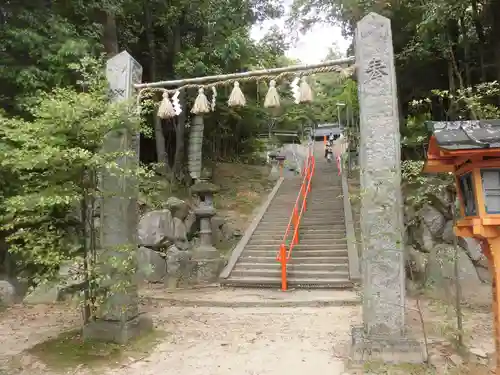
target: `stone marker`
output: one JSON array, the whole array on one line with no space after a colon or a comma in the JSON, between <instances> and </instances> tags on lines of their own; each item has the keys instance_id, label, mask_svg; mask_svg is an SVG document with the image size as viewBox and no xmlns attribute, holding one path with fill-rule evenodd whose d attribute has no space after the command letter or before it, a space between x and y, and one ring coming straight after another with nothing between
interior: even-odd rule
<instances>
[{"instance_id":1,"label":"stone marker","mask_svg":"<svg viewBox=\"0 0 500 375\"><path fill-rule=\"evenodd\" d=\"M360 128L361 206L361 225L363 246L362 273L363 295L363 327L353 327L351 362L356 363L373 360L387 362L423 362L422 351L418 342L408 339L405 330L405 279L401 182L400 159L400 140L397 91L390 20L375 13L370 13L358 23L356 33L356 61L360 109Z\"/></svg>"},{"instance_id":2,"label":"stone marker","mask_svg":"<svg viewBox=\"0 0 500 375\"><path fill-rule=\"evenodd\" d=\"M152 328L151 321L142 314L139 318L138 303L138 293L135 275L118 271L114 272L109 262L114 257L120 259L127 258L132 251L136 260L138 244L137 234L138 222L138 188L134 177L120 175L119 171L108 172L103 170L100 177L100 186L103 196L101 203L100 246L98 257L98 263L104 267L103 272L112 275L108 285L126 284L130 286L112 294L104 302L102 312L96 320L91 322L84 327L83 333L86 338L125 343L139 332L141 328ZM140 83L142 76L142 67L125 51L108 60L106 68L106 73L113 102L131 100L135 95L133 84ZM119 166L127 171L135 168L138 164L139 150L139 133L135 134L124 128L108 133L104 141L103 152L108 153L131 150L135 151L135 156L122 156L117 161Z\"/></svg>"}]
</instances>

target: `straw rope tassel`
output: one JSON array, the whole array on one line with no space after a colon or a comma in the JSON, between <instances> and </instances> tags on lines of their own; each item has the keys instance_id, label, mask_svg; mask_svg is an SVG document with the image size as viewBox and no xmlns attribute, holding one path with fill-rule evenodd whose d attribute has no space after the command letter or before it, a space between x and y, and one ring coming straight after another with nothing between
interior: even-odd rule
<instances>
[{"instance_id":1,"label":"straw rope tassel","mask_svg":"<svg viewBox=\"0 0 500 375\"><path fill-rule=\"evenodd\" d=\"M228 100L228 104L230 107L245 106L246 104L246 100L244 95L240 87L239 82L234 82L234 86Z\"/></svg>"},{"instance_id":2,"label":"straw rope tassel","mask_svg":"<svg viewBox=\"0 0 500 375\"><path fill-rule=\"evenodd\" d=\"M204 92L203 86L198 89L198 95L195 100L193 107L191 110L191 113L196 114L210 113L210 104Z\"/></svg>"},{"instance_id":3,"label":"straw rope tassel","mask_svg":"<svg viewBox=\"0 0 500 375\"><path fill-rule=\"evenodd\" d=\"M276 82L275 80L271 80L269 85L269 89L266 95L264 103L264 107L269 108L275 108L280 107L280 98L278 92L276 88Z\"/></svg>"},{"instance_id":4,"label":"straw rope tassel","mask_svg":"<svg viewBox=\"0 0 500 375\"><path fill-rule=\"evenodd\" d=\"M306 78L308 77L304 76L301 78L300 89L300 103L308 103L312 102L313 98L313 94L311 88L308 83Z\"/></svg>"},{"instance_id":5,"label":"straw rope tassel","mask_svg":"<svg viewBox=\"0 0 500 375\"><path fill-rule=\"evenodd\" d=\"M170 100L169 95L167 91L163 92L163 96L162 100L158 109L158 114L157 112L158 117L162 119L166 119L175 117L176 113L175 112L171 101Z\"/></svg>"}]
</instances>

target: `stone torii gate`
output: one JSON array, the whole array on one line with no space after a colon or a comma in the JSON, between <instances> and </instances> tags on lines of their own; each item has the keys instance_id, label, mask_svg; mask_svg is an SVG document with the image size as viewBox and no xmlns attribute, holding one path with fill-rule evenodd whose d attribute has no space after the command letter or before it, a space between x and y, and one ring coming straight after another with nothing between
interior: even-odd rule
<instances>
[{"instance_id":1,"label":"stone torii gate","mask_svg":"<svg viewBox=\"0 0 500 375\"><path fill-rule=\"evenodd\" d=\"M405 277L400 163L400 141L397 91L390 21L386 18L371 12L358 23L355 42L357 57L310 65L295 66L252 72L229 74L222 76L192 78L183 80L148 83L141 83L142 68L126 51L108 60L107 75L111 90L117 94L115 100L128 100L136 96L136 90L151 87L173 87L183 84L199 84L220 78L229 79L276 74L284 72L305 71L315 68L355 62L359 88L361 147L360 161L361 171L361 211L362 245L363 327L353 327L352 360L359 363L368 360L381 360L385 362L422 362L422 351L419 344L407 337L405 327ZM85 331L88 337L124 342L138 332L141 326L139 316L137 287L111 297L107 302L110 312L88 326ZM137 191L132 189L128 199L104 196L102 203L100 240L102 248L127 244L137 247ZM136 158L124 162L136 163L138 158L137 134L113 133L105 144L109 151L135 150ZM102 175L103 186L127 186L127 178L122 176ZM104 260L114 253L103 251L100 256Z\"/></svg>"}]
</instances>

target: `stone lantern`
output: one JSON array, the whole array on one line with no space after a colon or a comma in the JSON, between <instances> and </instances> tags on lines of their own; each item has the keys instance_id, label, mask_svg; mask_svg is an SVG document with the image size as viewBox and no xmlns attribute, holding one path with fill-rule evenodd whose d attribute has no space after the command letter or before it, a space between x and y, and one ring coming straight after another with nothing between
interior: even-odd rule
<instances>
[{"instance_id":1,"label":"stone lantern","mask_svg":"<svg viewBox=\"0 0 500 375\"><path fill-rule=\"evenodd\" d=\"M191 193L198 196L198 207L195 208L194 212L200 224L200 241L193 250L192 260L196 263L196 275L198 283L208 283L216 281L223 264L218 251L213 245L212 238L211 222L210 221L216 212L213 202L213 195L219 190L217 186L207 181L200 181L191 187Z\"/></svg>"},{"instance_id":2,"label":"stone lantern","mask_svg":"<svg viewBox=\"0 0 500 375\"><path fill-rule=\"evenodd\" d=\"M277 180L279 177L279 171L278 167L279 161L277 160L277 156L278 156L276 152L270 152L269 155L269 161L271 165L271 170L268 176L269 180Z\"/></svg>"}]
</instances>

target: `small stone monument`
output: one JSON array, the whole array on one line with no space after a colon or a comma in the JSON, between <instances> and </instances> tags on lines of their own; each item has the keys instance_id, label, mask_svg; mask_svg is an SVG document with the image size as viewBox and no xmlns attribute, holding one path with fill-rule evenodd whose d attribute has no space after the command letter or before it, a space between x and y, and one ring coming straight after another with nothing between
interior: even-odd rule
<instances>
[{"instance_id":1,"label":"small stone monument","mask_svg":"<svg viewBox=\"0 0 500 375\"><path fill-rule=\"evenodd\" d=\"M420 343L408 337L405 327L405 279L402 202L400 156L400 138L397 91L390 20L375 13L370 13L358 23L356 33L356 61L360 110L360 137L361 199L361 225L363 250L362 255L363 327L353 327L352 342L351 364L360 364L366 361L380 361L384 363L421 363L424 358Z\"/></svg>"},{"instance_id":2,"label":"small stone monument","mask_svg":"<svg viewBox=\"0 0 500 375\"><path fill-rule=\"evenodd\" d=\"M199 200L198 207L193 211L199 220L200 226L200 240L198 244L193 250L192 260L196 263L196 278L198 283L210 283L216 281L223 265L220 255L217 249L213 246L211 224L210 220L215 215L216 211L213 202L213 195L219 190L217 186L207 181L201 180L191 187L191 192L197 195Z\"/></svg>"}]
</instances>

